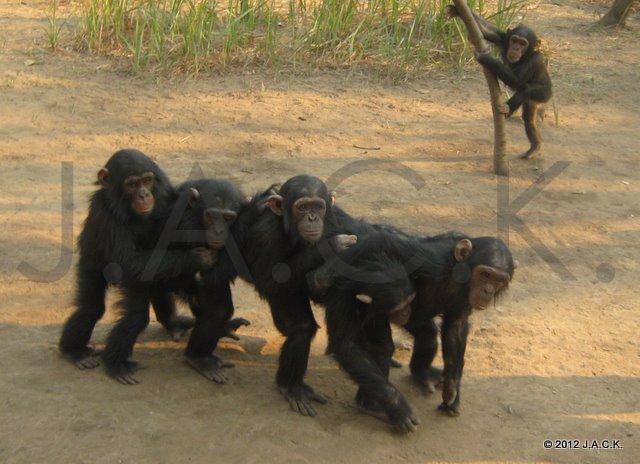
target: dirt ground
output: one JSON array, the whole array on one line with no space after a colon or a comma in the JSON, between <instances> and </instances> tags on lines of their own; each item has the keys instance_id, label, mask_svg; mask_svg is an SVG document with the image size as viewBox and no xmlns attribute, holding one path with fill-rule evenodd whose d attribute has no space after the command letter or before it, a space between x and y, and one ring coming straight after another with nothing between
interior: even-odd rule
<instances>
[{"instance_id":1,"label":"dirt ground","mask_svg":"<svg viewBox=\"0 0 640 464\"><path fill-rule=\"evenodd\" d=\"M315 73L305 77L253 73L175 81L132 78L107 60L64 49L55 55L46 50L47 1L4 0L0 5L0 341L0 463L236 463L482 462L635 463L640 455L640 291L638 285L640 246L640 171L638 167L640 104L640 22L637 14L628 20L629 30L612 33L589 32L586 27L597 18L600 3L566 0L526 2L527 21L543 36L552 55L551 68L560 125L555 127L552 106L542 129L546 144L541 158L524 163L514 155L527 147L520 119L508 123L511 177L501 182L491 173L492 121L485 81L477 65L470 64L463 75L431 70L421 79L394 86L360 74ZM248 193L304 171L328 180L337 191L339 204L354 214L426 235L456 228L473 235L498 235L497 210L504 214L510 248L521 264L508 296L496 307L474 314L466 360L461 417L452 419L436 412L440 393L424 396L408 378L409 339L397 332L402 368L392 371L392 381L404 392L421 419L420 430L405 437L392 434L385 423L357 412L353 402L355 386L324 352L326 337L321 329L313 347L307 381L331 399L313 419L293 414L275 388L274 377L281 338L274 329L266 306L245 282L233 287L238 315L252 320L239 342L222 344L221 356L237 363L226 385L213 384L191 370L183 361L184 342L174 343L154 321L136 345L135 358L146 366L139 386L125 387L106 377L101 369L82 372L60 358L55 347L62 324L72 309L74 269L68 253L82 225L96 172L116 149L133 146L153 156L176 184L198 173L232 179ZM618 440L622 450L544 449L543 440L589 441ZM92 339L99 348L117 314L110 308ZM68 15L74 5L62 3Z\"/></svg>"}]
</instances>

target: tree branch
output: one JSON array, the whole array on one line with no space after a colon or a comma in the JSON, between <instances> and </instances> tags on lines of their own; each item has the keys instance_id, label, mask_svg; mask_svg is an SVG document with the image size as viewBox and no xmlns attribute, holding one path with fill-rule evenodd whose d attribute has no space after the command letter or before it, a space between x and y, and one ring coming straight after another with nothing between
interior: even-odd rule
<instances>
[{"instance_id":1,"label":"tree branch","mask_svg":"<svg viewBox=\"0 0 640 464\"><path fill-rule=\"evenodd\" d=\"M508 176L509 172L509 167L506 158L506 147L507 143L505 125L506 118L498 109L503 103L503 97L497 77L491 72L483 66L484 73L490 93L493 114L494 130L494 173L498 175ZM465 24L468 32L469 40L476 50L482 54L490 51L489 47L482 34L467 4L466 0L453 0L454 4L459 16Z\"/></svg>"}]
</instances>

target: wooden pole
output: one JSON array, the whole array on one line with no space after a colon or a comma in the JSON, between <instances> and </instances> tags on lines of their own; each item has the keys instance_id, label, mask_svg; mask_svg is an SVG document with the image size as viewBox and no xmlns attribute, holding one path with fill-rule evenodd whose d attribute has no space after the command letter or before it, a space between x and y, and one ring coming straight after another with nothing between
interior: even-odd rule
<instances>
[{"instance_id":1,"label":"wooden pole","mask_svg":"<svg viewBox=\"0 0 640 464\"><path fill-rule=\"evenodd\" d=\"M494 130L494 173L498 175L509 176L509 166L506 157L506 148L507 142L505 126L506 117L498 109L503 103L503 97L497 77L483 66L484 73L490 93L493 114ZM467 0L452 0L455 6L459 16L464 23L467 29L470 42L479 53L488 53L490 49L481 32L467 4Z\"/></svg>"}]
</instances>

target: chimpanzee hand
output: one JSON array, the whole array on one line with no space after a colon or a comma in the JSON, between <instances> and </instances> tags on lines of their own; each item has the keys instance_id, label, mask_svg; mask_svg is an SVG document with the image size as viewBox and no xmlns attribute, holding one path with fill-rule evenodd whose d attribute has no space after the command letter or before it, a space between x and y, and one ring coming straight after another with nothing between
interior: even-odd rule
<instances>
[{"instance_id":1,"label":"chimpanzee hand","mask_svg":"<svg viewBox=\"0 0 640 464\"><path fill-rule=\"evenodd\" d=\"M302 383L300 384L287 387L281 386L279 387L280 391L288 401L292 410L301 414L304 416L315 417L317 414L310 401L314 401L323 404L327 403L328 399L322 395L316 392L308 385Z\"/></svg>"},{"instance_id":2,"label":"chimpanzee hand","mask_svg":"<svg viewBox=\"0 0 640 464\"><path fill-rule=\"evenodd\" d=\"M357 240L357 236L353 235L339 234L329 239L329 243L334 251L338 253L347 249L356 244Z\"/></svg>"},{"instance_id":3,"label":"chimpanzee hand","mask_svg":"<svg viewBox=\"0 0 640 464\"><path fill-rule=\"evenodd\" d=\"M225 362L216 356L212 355L197 358L191 358L187 357L187 363L206 378L219 384L223 384L228 381L227 377L223 374L222 369L225 368L232 368L236 366L230 362Z\"/></svg>"},{"instance_id":4,"label":"chimpanzee hand","mask_svg":"<svg viewBox=\"0 0 640 464\"><path fill-rule=\"evenodd\" d=\"M450 20L456 17L459 17L459 13L455 5L448 5L445 10L445 16L447 20Z\"/></svg>"},{"instance_id":5,"label":"chimpanzee hand","mask_svg":"<svg viewBox=\"0 0 640 464\"><path fill-rule=\"evenodd\" d=\"M238 328L242 326L246 326L251 325L249 321L243 318L235 318L228 321L225 326L226 334L223 336L236 340L240 339L235 333Z\"/></svg>"},{"instance_id":6,"label":"chimpanzee hand","mask_svg":"<svg viewBox=\"0 0 640 464\"><path fill-rule=\"evenodd\" d=\"M493 55L490 49L486 49L482 51L480 50L474 49L474 56L478 62L478 63L482 64L487 60L491 60L493 59Z\"/></svg>"},{"instance_id":7,"label":"chimpanzee hand","mask_svg":"<svg viewBox=\"0 0 640 464\"><path fill-rule=\"evenodd\" d=\"M416 431L420 421L414 414L411 407L403 395L393 387L393 392L390 398L390 401L385 401L383 405L394 428L397 432L406 433Z\"/></svg>"},{"instance_id":8,"label":"chimpanzee hand","mask_svg":"<svg viewBox=\"0 0 640 464\"><path fill-rule=\"evenodd\" d=\"M196 271L205 271L211 269L215 264L217 262L218 254L217 250L212 249L204 247L198 247L190 251L191 257L195 264Z\"/></svg>"},{"instance_id":9,"label":"chimpanzee hand","mask_svg":"<svg viewBox=\"0 0 640 464\"><path fill-rule=\"evenodd\" d=\"M507 118L512 115L509 107L508 104L504 103L501 103L497 108L500 113L505 115L506 119Z\"/></svg>"}]
</instances>

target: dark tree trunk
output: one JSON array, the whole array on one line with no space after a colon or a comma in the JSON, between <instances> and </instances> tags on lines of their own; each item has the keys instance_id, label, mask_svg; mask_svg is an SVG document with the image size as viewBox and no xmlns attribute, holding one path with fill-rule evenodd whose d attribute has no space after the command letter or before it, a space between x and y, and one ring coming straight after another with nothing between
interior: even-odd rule
<instances>
[{"instance_id":1,"label":"dark tree trunk","mask_svg":"<svg viewBox=\"0 0 640 464\"><path fill-rule=\"evenodd\" d=\"M612 26L616 26L623 25L631 8L632 4L637 0L615 0L613 4L606 14L597 22L598 25L607 27Z\"/></svg>"},{"instance_id":2,"label":"dark tree trunk","mask_svg":"<svg viewBox=\"0 0 640 464\"><path fill-rule=\"evenodd\" d=\"M507 143L505 125L506 120L504 115L498 111L498 107L503 103L503 97L497 77L483 66L484 73L490 93L493 113L494 129L494 173L498 175L508 176L509 172L509 167L506 158L506 147ZM467 29L470 42L478 52L483 53L488 52L489 48L468 7L467 0L452 0L460 17L464 23Z\"/></svg>"}]
</instances>

